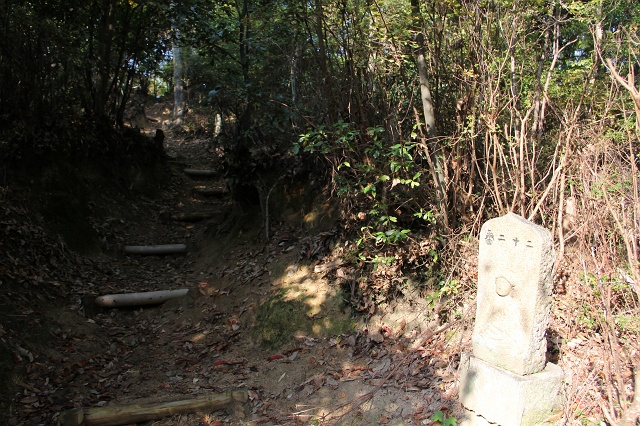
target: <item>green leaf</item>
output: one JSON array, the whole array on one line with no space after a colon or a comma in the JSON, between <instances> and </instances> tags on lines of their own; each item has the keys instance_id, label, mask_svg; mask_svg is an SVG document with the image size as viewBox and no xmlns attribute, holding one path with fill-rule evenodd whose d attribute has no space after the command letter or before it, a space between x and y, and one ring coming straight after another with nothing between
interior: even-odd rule
<instances>
[{"instance_id":1,"label":"green leaf","mask_svg":"<svg viewBox=\"0 0 640 426\"><path fill-rule=\"evenodd\" d=\"M442 423L444 420L444 415L442 411L440 410L438 410L432 415L431 420Z\"/></svg>"}]
</instances>

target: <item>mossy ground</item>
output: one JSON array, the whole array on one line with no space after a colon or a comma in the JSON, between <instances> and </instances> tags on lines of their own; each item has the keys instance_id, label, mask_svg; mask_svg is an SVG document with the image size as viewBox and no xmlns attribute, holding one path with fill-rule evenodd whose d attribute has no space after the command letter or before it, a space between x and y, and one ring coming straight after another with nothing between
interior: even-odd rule
<instances>
[{"instance_id":1,"label":"mossy ground","mask_svg":"<svg viewBox=\"0 0 640 426\"><path fill-rule=\"evenodd\" d=\"M281 279L275 292L258 307L254 332L254 336L265 349L278 349L292 342L296 336L305 336L319 338L345 333L351 331L355 324L346 307L339 288L334 288L325 281L315 278L309 267L296 265L285 268Z\"/></svg>"}]
</instances>

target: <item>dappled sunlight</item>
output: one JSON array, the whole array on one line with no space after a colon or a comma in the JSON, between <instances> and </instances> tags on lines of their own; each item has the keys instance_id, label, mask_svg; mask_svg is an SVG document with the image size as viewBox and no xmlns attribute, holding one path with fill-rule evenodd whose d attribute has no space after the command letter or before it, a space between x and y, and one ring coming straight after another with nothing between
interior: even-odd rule
<instances>
[{"instance_id":1,"label":"dappled sunlight","mask_svg":"<svg viewBox=\"0 0 640 426\"><path fill-rule=\"evenodd\" d=\"M329 297L335 293L335 289L327 288L326 282L314 278L311 274L313 274L312 268L308 266L289 266L280 280L280 287L286 290L285 300L294 300L301 301L307 305L309 309L306 313L308 317L312 317L321 314L323 306Z\"/></svg>"},{"instance_id":2,"label":"dappled sunlight","mask_svg":"<svg viewBox=\"0 0 640 426\"><path fill-rule=\"evenodd\" d=\"M189 340L196 343L200 342L207 338L207 333L204 333L200 332L191 336Z\"/></svg>"},{"instance_id":3,"label":"dappled sunlight","mask_svg":"<svg viewBox=\"0 0 640 426\"><path fill-rule=\"evenodd\" d=\"M282 265L282 271L273 275L270 285L269 295L258 308L256 327L257 333L262 339L263 343L272 346L285 344L295 336L299 338L303 336L318 338L324 338L350 331L354 325L346 306L340 296L340 290L331 285L325 278L313 272L312 266L296 262L286 265Z\"/></svg>"}]
</instances>

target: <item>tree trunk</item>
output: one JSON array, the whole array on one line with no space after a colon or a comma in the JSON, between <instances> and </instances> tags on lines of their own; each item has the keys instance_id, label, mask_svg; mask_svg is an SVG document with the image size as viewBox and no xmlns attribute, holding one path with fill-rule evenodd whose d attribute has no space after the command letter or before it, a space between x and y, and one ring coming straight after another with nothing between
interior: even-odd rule
<instances>
[{"instance_id":1,"label":"tree trunk","mask_svg":"<svg viewBox=\"0 0 640 426\"><path fill-rule=\"evenodd\" d=\"M174 34L172 45L173 63L173 89L174 97L173 120L174 124L178 125L182 124L182 120L186 110L186 103L184 77L184 67L182 53L182 47L180 37L180 28L181 14L176 4L173 1L171 4L174 15L172 18L172 27Z\"/></svg>"},{"instance_id":2,"label":"tree trunk","mask_svg":"<svg viewBox=\"0 0 640 426\"><path fill-rule=\"evenodd\" d=\"M324 34L324 13L322 0L315 0L315 27L318 46L318 61L321 74L324 96L326 100L327 110L327 116L330 123L333 123L337 121L336 109L335 102L332 91L332 87L327 62L327 55Z\"/></svg>"},{"instance_id":3,"label":"tree trunk","mask_svg":"<svg viewBox=\"0 0 640 426\"><path fill-rule=\"evenodd\" d=\"M250 69L249 42L251 34L250 19L249 0L243 0L242 4L237 3L237 9L239 24L239 54L242 71L243 82L245 94L245 108L238 120L238 140L243 147L244 145L246 133L249 131L252 122L253 108L250 83Z\"/></svg>"},{"instance_id":4,"label":"tree trunk","mask_svg":"<svg viewBox=\"0 0 640 426\"><path fill-rule=\"evenodd\" d=\"M172 49L173 53L173 68L174 100L173 119L175 124L181 124L186 107L185 100L184 73L182 55L182 47L178 38L173 43ZM177 29L175 33L180 33Z\"/></svg>"},{"instance_id":5,"label":"tree trunk","mask_svg":"<svg viewBox=\"0 0 640 426\"><path fill-rule=\"evenodd\" d=\"M112 47L113 35L113 18L115 1L111 0L103 0L102 4L100 21L98 31L98 52L96 60L97 70L97 82L93 104L93 112L96 117L104 117L106 113L106 107L108 96L110 77L110 68Z\"/></svg>"},{"instance_id":6,"label":"tree trunk","mask_svg":"<svg viewBox=\"0 0 640 426\"><path fill-rule=\"evenodd\" d=\"M446 186L443 163L443 156L439 152L438 146L435 137L435 115L428 77L425 57L424 40L424 36L422 32L422 17L418 0L411 0L414 25L414 29L416 32L416 62L420 85L421 99L425 127L426 143L424 147L427 151L428 158L436 190L436 202L439 207L442 227L446 229L449 225Z\"/></svg>"}]
</instances>

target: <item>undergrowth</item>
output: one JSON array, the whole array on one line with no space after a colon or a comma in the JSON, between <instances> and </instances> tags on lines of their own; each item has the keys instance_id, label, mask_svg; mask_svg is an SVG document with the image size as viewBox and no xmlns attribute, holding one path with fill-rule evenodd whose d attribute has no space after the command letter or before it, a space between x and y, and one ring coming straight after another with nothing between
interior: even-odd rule
<instances>
[{"instance_id":1,"label":"undergrowth","mask_svg":"<svg viewBox=\"0 0 640 426\"><path fill-rule=\"evenodd\" d=\"M618 123L629 131L614 133L597 123L572 138L571 143L577 147L554 159L564 172L553 177L538 202L531 202L530 218L550 229L554 235L557 254L554 278L555 306L548 335L550 358L572 372L576 381L567 390L568 403L563 417L569 423L603 419L610 424L634 425L640 411L640 364L640 344L638 337L640 318L640 199L638 165L640 161L637 140L629 122ZM473 304L477 275L477 231L484 220L509 212L485 203L486 193L472 218L462 215L455 217L456 228L442 226L431 183L420 144L412 141L395 143L388 140L382 127L359 129L353 124L340 121L332 126L314 128L294 142L293 153L300 157L314 157L326 165L333 195L341 207L342 240L334 252L358 272L342 284L356 312L372 314L380 304L417 290L443 322L459 318L461 306ZM484 184L499 192L501 186L485 171ZM588 364L573 363L573 359L584 357L586 352L594 359ZM591 398L585 401L585 391Z\"/></svg>"}]
</instances>

